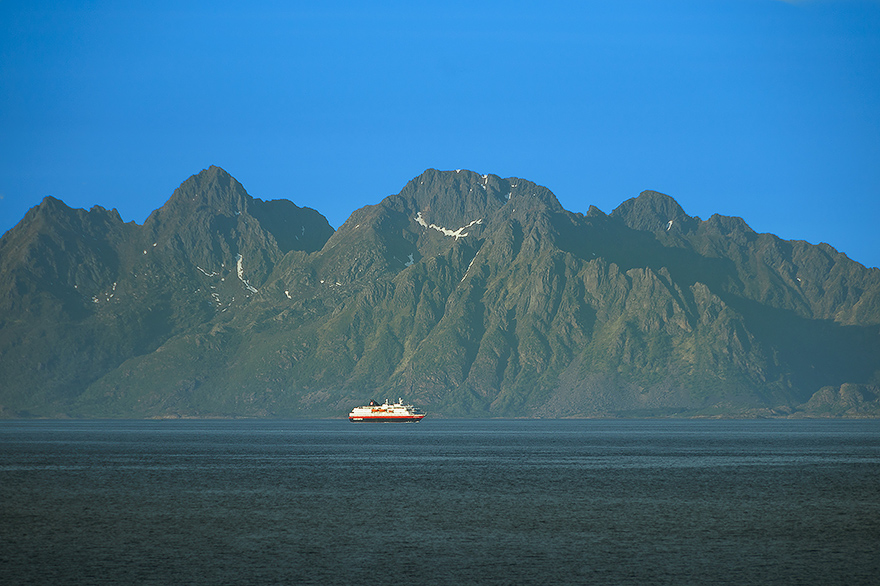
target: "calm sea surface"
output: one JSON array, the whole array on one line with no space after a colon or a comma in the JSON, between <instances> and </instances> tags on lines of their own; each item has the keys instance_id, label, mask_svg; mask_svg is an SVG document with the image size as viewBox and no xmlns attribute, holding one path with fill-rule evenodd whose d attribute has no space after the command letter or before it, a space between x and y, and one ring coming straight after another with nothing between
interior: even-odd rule
<instances>
[{"instance_id":1,"label":"calm sea surface","mask_svg":"<svg viewBox=\"0 0 880 586\"><path fill-rule=\"evenodd\" d=\"M527 420L453 421L428 418L419 425L352 424L347 421L0 421L0 584L880 584L880 421L663 421Z\"/></svg>"}]
</instances>

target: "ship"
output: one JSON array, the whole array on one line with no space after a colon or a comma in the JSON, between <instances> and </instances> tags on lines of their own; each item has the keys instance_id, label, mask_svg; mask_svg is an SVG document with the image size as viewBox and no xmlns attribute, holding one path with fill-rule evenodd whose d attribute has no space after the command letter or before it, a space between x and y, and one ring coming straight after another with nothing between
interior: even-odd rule
<instances>
[{"instance_id":1,"label":"ship","mask_svg":"<svg viewBox=\"0 0 880 586\"><path fill-rule=\"evenodd\" d=\"M382 405L372 399L369 404L365 406L356 407L349 413L349 420L353 422L389 422L418 423L427 415L424 411L411 405L404 405L402 399L398 399L398 402L392 404L386 399Z\"/></svg>"}]
</instances>

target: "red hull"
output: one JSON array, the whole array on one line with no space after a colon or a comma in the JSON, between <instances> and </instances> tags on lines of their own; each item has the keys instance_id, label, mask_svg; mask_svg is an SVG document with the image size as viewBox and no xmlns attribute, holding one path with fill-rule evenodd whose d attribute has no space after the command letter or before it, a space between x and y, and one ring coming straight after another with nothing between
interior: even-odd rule
<instances>
[{"instance_id":1,"label":"red hull","mask_svg":"<svg viewBox=\"0 0 880 586\"><path fill-rule=\"evenodd\" d=\"M425 415L421 415L419 416L403 416L381 417L377 416L355 417L350 417L349 420L353 422L384 422L407 423L407 422L418 423Z\"/></svg>"}]
</instances>

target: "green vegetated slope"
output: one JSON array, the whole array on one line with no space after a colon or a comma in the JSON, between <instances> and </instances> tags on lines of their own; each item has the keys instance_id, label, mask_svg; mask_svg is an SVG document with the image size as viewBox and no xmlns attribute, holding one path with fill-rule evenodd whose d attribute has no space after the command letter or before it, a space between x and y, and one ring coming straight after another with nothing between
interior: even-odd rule
<instances>
[{"instance_id":1,"label":"green vegetated slope","mask_svg":"<svg viewBox=\"0 0 880 586\"><path fill-rule=\"evenodd\" d=\"M717 416L878 416L880 409L880 273L854 262L827 245L812 245L755 233L739 218L715 216L705 221L688 216L671 197L651 191L626 201L608 215L593 207L585 215L564 210L550 191L529 181L461 171L426 171L394 195L357 211L335 233L320 213L282 200L261 202L221 169L212 167L187 180L142 226L123 223L114 210L72 210L48 198L0 240L0 402L5 416L148 417L334 417L371 398L403 397L437 416L478 417Z\"/></svg>"}]
</instances>

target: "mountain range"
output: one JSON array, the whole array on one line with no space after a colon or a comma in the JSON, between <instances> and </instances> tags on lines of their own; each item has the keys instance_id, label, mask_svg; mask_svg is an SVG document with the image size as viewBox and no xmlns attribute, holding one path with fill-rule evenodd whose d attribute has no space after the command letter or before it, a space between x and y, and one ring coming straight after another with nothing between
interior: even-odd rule
<instances>
[{"instance_id":1,"label":"mountain range","mask_svg":"<svg viewBox=\"0 0 880 586\"><path fill-rule=\"evenodd\" d=\"M395 194L355 211L337 231L319 212L284 200L261 201L223 170L213 166L187 179L142 225L123 221L115 209L73 209L48 196L0 239L0 417L344 417L353 406L375 399L402 397L439 417L880 417L880 269L864 267L831 247L756 233L740 218L715 215L706 220L688 215L671 196L647 190L607 214L591 206L585 214L566 211L550 190L523 179L428 169Z\"/></svg>"}]
</instances>

